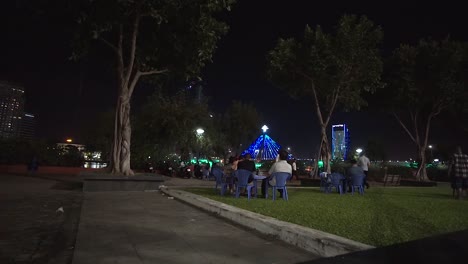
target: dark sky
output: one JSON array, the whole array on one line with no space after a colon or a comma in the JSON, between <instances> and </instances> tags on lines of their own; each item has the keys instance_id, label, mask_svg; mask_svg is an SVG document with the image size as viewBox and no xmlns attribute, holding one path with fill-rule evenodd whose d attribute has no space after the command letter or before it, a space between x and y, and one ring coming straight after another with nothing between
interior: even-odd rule
<instances>
[{"instance_id":1,"label":"dark sky","mask_svg":"<svg viewBox=\"0 0 468 264\"><path fill-rule=\"evenodd\" d=\"M440 39L448 35L453 39L466 41L468 37L464 10L461 6L444 1L438 5L391 1L372 5L332 1L287 1L243 0L228 14L227 21L231 29L219 44L213 63L204 70L203 77L207 84L204 92L212 98L212 108L220 113L234 100L253 102L264 118L263 122L270 127L269 133L280 145L291 147L295 155L300 157L313 156L319 141L319 132L311 100L293 100L284 92L270 85L265 77L266 55L279 37L296 37L302 34L305 24L313 26L320 24L328 33L343 14L363 14L382 27L385 35L382 49L385 56L401 43L414 43L419 39L425 37ZM1 22L0 57L0 79L20 83L26 88L26 109L36 115L38 120L38 135L59 141L67 137L79 138L83 125L92 118L94 113L109 110L116 100L111 64L96 64L91 61L77 63L67 60L71 53L69 23L73 22L63 13L55 12L49 3L46 16L24 7L25 1L8 1L0 7ZM352 147L365 147L369 138L384 142L390 159L405 159L414 156L414 147L397 123L386 114L366 110L358 113L336 113L332 123L348 123L351 135ZM459 131L457 126L445 119L435 123L431 139L432 144L452 144L457 141L466 142L466 135ZM143 101L144 96L150 93L150 89L143 88L135 94L137 102Z\"/></svg>"}]
</instances>

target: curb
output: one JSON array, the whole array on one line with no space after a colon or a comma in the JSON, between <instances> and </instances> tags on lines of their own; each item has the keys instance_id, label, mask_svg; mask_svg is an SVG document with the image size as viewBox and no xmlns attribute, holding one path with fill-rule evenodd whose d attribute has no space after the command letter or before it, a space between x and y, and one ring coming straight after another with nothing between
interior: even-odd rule
<instances>
[{"instance_id":1,"label":"curb","mask_svg":"<svg viewBox=\"0 0 468 264\"><path fill-rule=\"evenodd\" d=\"M220 216L228 219L248 228L256 230L264 234L275 236L281 240L298 247L306 250L322 257L329 257L364 250L373 249L373 246L368 245L321 231L278 220L274 218L255 213L219 202L197 195L181 190L171 190L167 188L159 188L163 193L173 197L209 212L215 213Z\"/></svg>"}]
</instances>

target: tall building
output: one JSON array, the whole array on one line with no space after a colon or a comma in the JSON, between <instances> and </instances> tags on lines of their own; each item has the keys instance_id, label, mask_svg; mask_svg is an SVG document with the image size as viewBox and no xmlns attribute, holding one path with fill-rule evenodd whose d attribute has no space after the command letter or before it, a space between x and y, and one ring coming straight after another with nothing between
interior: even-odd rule
<instances>
[{"instance_id":1,"label":"tall building","mask_svg":"<svg viewBox=\"0 0 468 264\"><path fill-rule=\"evenodd\" d=\"M27 113L25 113L22 119L20 131L19 133L19 137L20 137L27 140L33 140L35 137L35 129L36 123L35 116L31 114Z\"/></svg>"},{"instance_id":2,"label":"tall building","mask_svg":"<svg viewBox=\"0 0 468 264\"><path fill-rule=\"evenodd\" d=\"M350 144L350 140L349 131L345 124L335 124L337 125L332 125L332 159L336 159L345 160L347 159L347 155L349 152Z\"/></svg>"},{"instance_id":3,"label":"tall building","mask_svg":"<svg viewBox=\"0 0 468 264\"><path fill-rule=\"evenodd\" d=\"M24 89L20 86L6 82L0 81L0 138L5 138L18 137L20 132L24 109Z\"/></svg>"}]
</instances>

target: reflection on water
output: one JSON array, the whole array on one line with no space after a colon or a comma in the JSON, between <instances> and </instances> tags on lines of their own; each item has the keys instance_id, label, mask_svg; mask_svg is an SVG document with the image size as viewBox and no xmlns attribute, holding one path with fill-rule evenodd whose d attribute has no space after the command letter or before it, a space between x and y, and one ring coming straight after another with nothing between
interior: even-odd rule
<instances>
[{"instance_id":1,"label":"reflection on water","mask_svg":"<svg viewBox=\"0 0 468 264\"><path fill-rule=\"evenodd\" d=\"M103 162L85 162L84 164L84 168L89 168L98 169L102 168L107 167L107 163Z\"/></svg>"}]
</instances>

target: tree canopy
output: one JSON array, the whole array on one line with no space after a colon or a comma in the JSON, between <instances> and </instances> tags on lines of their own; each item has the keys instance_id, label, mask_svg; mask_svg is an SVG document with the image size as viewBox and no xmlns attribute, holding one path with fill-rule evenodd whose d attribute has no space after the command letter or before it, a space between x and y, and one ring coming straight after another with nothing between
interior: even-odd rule
<instances>
[{"instance_id":1,"label":"tree canopy","mask_svg":"<svg viewBox=\"0 0 468 264\"><path fill-rule=\"evenodd\" d=\"M388 72L387 77L388 87L385 91L385 101L389 109L401 126L417 147L420 165L417 175L422 180L427 180L425 167L426 161L426 154L432 121L442 112L457 104L457 102L464 102L466 98L466 92L468 67L467 44L461 43L447 39L442 41L426 40L420 40L416 46L402 45L395 50L388 64Z\"/></svg>"},{"instance_id":2,"label":"tree canopy","mask_svg":"<svg viewBox=\"0 0 468 264\"><path fill-rule=\"evenodd\" d=\"M334 33L325 33L320 26L316 26L315 30L307 25L305 29L303 38L299 40L291 38L279 40L276 46L268 55L269 65L268 76L273 83L287 90L293 97L304 96L312 99L321 129L322 136L318 158L323 157L328 172L330 170L329 161L331 157L331 152L326 132L327 127L334 111L339 107L345 110L352 109L359 109L367 103L362 96L364 92L373 92L382 85L380 79L383 66L378 48L383 36L382 29L364 16L346 15L340 19Z\"/></svg>"},{"instance_id":3,"label":"tree canopy","mask_svg":"<svg viewBox=\"0 0 468 264\"><path fill-rule=\"evenodd\" d=\"M142 77L153 76L170 73L174 76L182 77L187 79L191 76L198 76L200 71L211 59L217 43L221 36L226 33L228 28L225 23L216 19L215 14L225 10L229 10L235 0L186 0L182 1L170 0L97 0L80 2L78 21L79 26L74 44L75 48L72 58L79 58L86 55L96 40L108 47L115 57L115 70L117 74L117 87L118 95L115 114L114 133L111 157L111 169L113 174L134 175L130 165L131 143L130 103L134 90Z\"/></svg>"}]
</instances>

